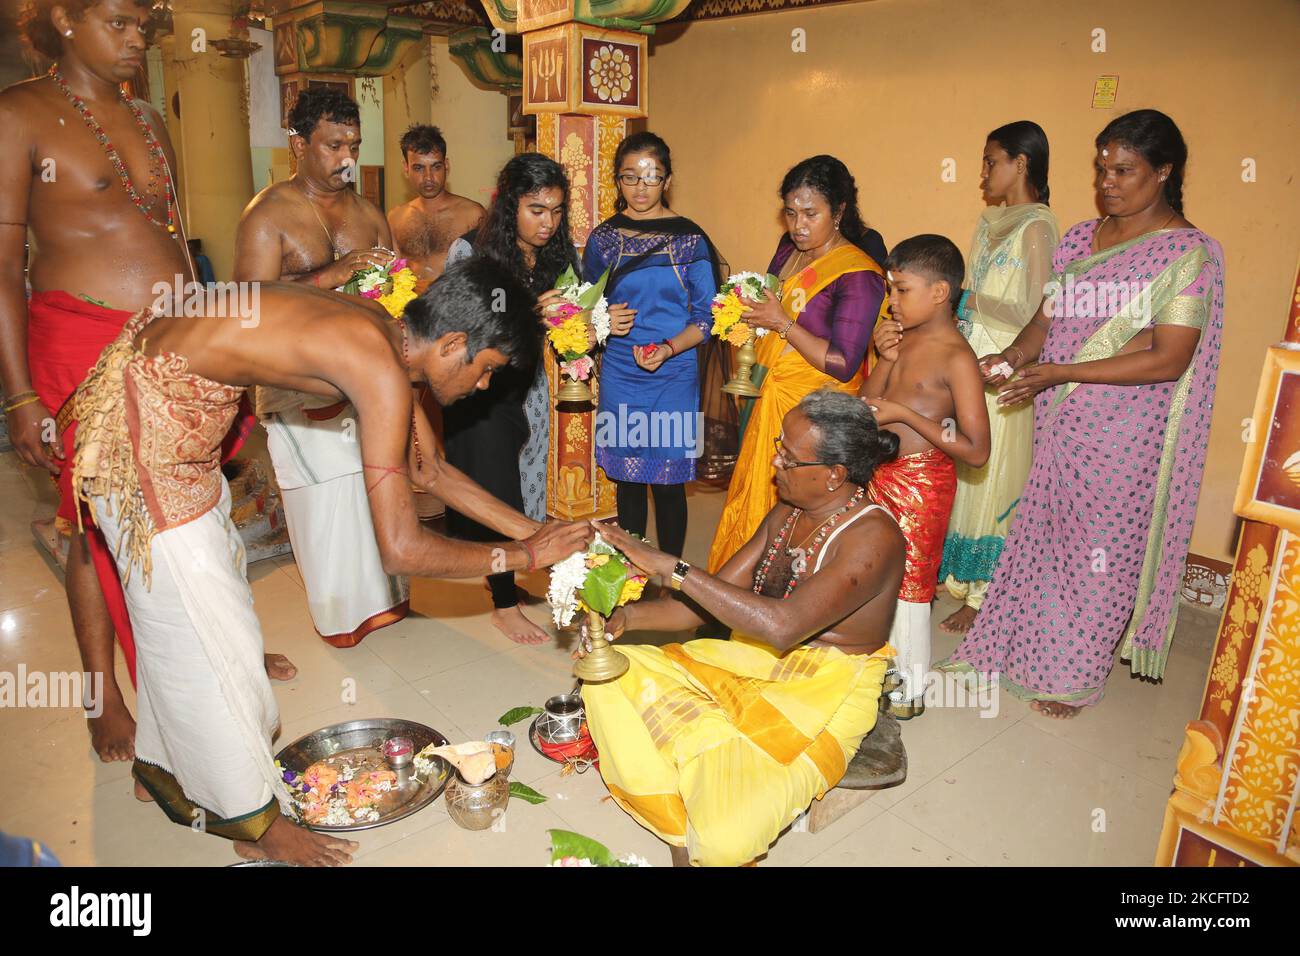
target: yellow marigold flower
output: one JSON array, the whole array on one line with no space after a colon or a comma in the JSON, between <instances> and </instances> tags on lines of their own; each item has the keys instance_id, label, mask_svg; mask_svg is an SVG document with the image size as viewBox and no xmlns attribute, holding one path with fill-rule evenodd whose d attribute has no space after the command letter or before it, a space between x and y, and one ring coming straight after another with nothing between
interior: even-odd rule
<instances>
[{"instance_id":1,"label":"yellow marigold flower","mask_svg":"<svg viewBox=\"0 0 1300 956\"><path fill-rule=\"evenodd\" d=\"M643 576L638 575L628 577L624 582L618 602L620 606L640 599L644 590L647 579Z\"/></svg>"},{"instance_id":2,"label":"yellow marigold flower","mask_svg":"<svg viewBox=\"0 0 1300 956\"><path fill-rule=\"evenodd\" d=\"M738 296L730 292L722 301L714 304L711 309L714 320L712 334L721 337L726 337L732 326L740 320L744 309Z\"/></svg>"},{"instance_id":3,"label":"yellow marigold flower","mask_svg":"<svg viewBox=\"0 0 1300 956\"><path fill-rule=\"evenodd\" d=\"M586 354L588 347L587 329L585 323L577 317L570 317L561 326L549 328L547 335L554 349L562 355L568 352L579 354Z\"/></svg>"},{"instance_id":4,"label":"yellow marigold flower","mask_svg":"<svg viewBox=\"0 0 1300 956\"><path fill-rule=\"evenodd\" d=\"M749 326L743 322L736 322L724 336L728 342L734 346L739 347L743 346L748 340L751 330Z\"/></svg>"},{"instance_id":5,"label":"yellow marigold flower","mask_svg":"<svg viewBox=\"0 0 1300 956\"><path fill-rule=\"evenodd\" d=\"M404 289L395 288L392 292L380 297L377 301L394 317L401 317L406 305L417 296L413 289Z\"/></svg>"}]
</instances>

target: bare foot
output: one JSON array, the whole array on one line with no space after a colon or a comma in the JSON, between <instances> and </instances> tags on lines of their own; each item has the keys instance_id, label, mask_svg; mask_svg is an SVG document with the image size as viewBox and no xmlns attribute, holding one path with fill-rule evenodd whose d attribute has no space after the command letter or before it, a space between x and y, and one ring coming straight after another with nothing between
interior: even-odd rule
<instances>
[{"instance_id":1,"label":"bare foot","mask_svg":"<svg viewBox=\"0 0 1300 956\"><path fill-rule=\"evenodd\" d=\"M977 609L964 604L961 608L940 622L939 628L942 632L952 634L963 634L971 627L977 614Z\"/></svg>"},{"instance_id":2,"label":"bare foot","mask_svg":"<svg viewBox=\"0 0 1300 956\"><path fill-rule=\"evenodd\" d=\"M134 795L136 799L142 802L154 802L154 798L139 780L134 781Z\"/></svg>"},{"instance_id":3,"label":"bare foot","mask_svg":"<svg viewBox=\"0 0 1300 956\"><path fill-rule=\"evenodd\" d=\"M271 860L301 866L336 866L352 862L352 853L359 847L358 843L311 831L294 823L286 817L280 815L257 842L237 841L233 844L236 854L248 860Z\"/></svg>"},{"instance_id":4,"label":"bare foot","mask_svg":"<svg viewBox=\"0 0 1300 956\"><path fill-rule=\"evenodd\" d=\"M102 762L129 761L134 759L135 722L118 692L115 699L106 696L101 715L97 717L87 717L90 731L92 747Z\"/></svg>"},{"instance_id":5,"label":"bare foot","mask_svg":"<svg viewBox=\"0 0 1300 956\"><path fill-rule=\"evenodd\" d=\"M271 680L285 681L293 680L297 673L297 669L285 655L268 653L264 655L266 673Z\"/></svg>"},{"instance_id":6,"label":"bare foot","mask_svg":"<svg viewBox=\"0 0 1300 956\"><path fill-rule=\"evenodd\" d=\"M549 635L526 617L522 612L520 605L509 608L493 610L491 620L494 626L514 642L526 645L537 645L549 641Z\"/></svg>"},{"instance_id":7,"label":"bare foot","mask_svg":"<svg viewBox=\"0 0 1300 956\"><path fill-rule=\"evenodd\" d=\"M1055 701L1037 700L1031 702L1030 707L1036 712L1055 719L1069 719L1078 715L1082 708Z\"/></svg>"}]
</instances>

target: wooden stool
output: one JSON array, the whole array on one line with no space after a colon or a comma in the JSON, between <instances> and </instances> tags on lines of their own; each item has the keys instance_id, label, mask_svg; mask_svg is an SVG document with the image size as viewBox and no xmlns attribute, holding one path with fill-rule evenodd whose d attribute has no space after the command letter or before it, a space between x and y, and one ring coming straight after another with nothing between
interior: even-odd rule
<instances>
[{"instance_id":1,"label":"wooden stool","mask_svg":"<svg viewBox=\"0 0 1300 956\"><path fill-rule=\"evenodd\" d=\"M902 741L898 719L882 708L875 726L864 739L840 782L820 800L815 800L807 814L808 832L815 833L826 828L869 798L871 792L897 786L904 782L907 775L907 755Z\"/></svg>"}]
</instances>

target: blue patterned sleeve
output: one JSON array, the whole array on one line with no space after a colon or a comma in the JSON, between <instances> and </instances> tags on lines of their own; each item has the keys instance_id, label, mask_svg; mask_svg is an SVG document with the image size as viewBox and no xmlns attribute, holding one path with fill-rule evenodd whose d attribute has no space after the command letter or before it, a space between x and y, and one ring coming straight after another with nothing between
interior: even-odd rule
<instances>
[{"instance_id":1,"label":"blue patterned sleeve","mask_svg":"<svg viewBox=\"0 0 1300 956\"><path fill-rule=\"evenodd\" d=\"M587 282L595 282L609 265L609 245L608 230L598 226L589 236L583 252L582 263L583 280Z\"/></svg>"},{"instance_id":2,"label":"blue patterned sleeve","mask_svg":"<svg viewBox=\"0 0 1300 956\"><path fill-rule=\"evenodd\" d=\"M706 338L711 334L713 323L711 311L712 300L717 291L713 264L707 255L700 255L686 267L686 282L689 304L689 324L700 328Z\"/></svg>"}]
</instances>

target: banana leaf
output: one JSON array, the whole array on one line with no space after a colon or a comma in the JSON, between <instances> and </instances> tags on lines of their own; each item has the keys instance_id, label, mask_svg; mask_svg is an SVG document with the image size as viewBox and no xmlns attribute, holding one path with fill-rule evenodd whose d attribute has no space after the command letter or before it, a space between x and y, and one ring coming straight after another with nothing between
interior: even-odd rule
<instances>
[{"instance_id":1,"label":"banana leaf","mask_svg":"<svg viewBox=\"0 0 1300 956\"><path fill-rule=\"evenodd\" d=\"M568 856L589 860L598 867L623 866L607 847L591 838L569 831L554 829L547 831L551 838L552 863Z\"/></svg>"}]
</instances>

